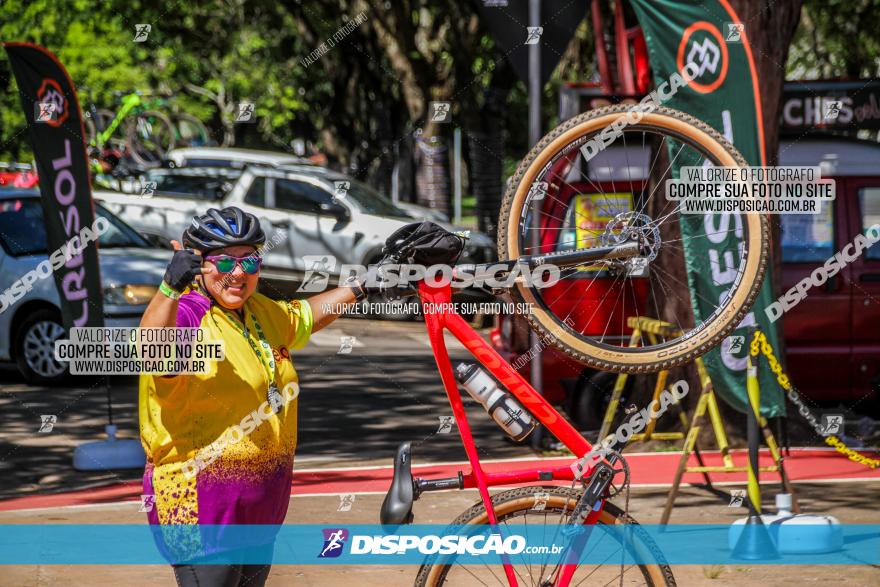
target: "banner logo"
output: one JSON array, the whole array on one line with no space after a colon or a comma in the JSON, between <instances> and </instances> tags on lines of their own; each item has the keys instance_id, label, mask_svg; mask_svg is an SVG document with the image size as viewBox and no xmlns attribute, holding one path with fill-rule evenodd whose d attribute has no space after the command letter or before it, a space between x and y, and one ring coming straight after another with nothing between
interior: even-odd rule
<instances>
[{"instance_id":1,"label":"banner logo","mask_svg":"<svg viewBox=\"0 0 880 587\"><path fill-rule=\"evenodd\" d=\"M42 105L46 105L47 110L51 109L51 116L39 120L53 127L58 127L68 118L69 114L68 102L65 97L58 83L54 79L45 78L37 91L38 103Z\"/></svg>"},{"instance_id":2,"label":"banner logo","mask_svg":"<svg viewBox=\"0 0 880 587\"><path fill-rule=\"evenodd\" d=\"M728 71L729 59L726 43L717 27L707 21L697 21L684 30L677 52L677 63L679 71L692 64L696 66L696 76L688 82L688 86L695 91L702 94L712 93L716 89L724 82Z\"/></svg>"},{"instance_id":3,"label":"banner logo","mask_svg":"<svg viewBox=\"0 0 880 587\"><path fill-rule=\"evenodd\" d=\"M323 547L317 558L334 558L338 557L342 554L345 541L349 538L349 533L347 529L331 528L322 530L324 536Z\"/></svg>"}]
</instances>

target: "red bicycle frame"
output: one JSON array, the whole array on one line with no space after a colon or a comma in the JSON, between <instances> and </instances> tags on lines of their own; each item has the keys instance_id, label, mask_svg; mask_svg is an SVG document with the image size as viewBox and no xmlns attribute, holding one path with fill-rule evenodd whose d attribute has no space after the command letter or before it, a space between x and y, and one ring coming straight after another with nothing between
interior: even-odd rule
<instances>
[{"instance_id":1,"label":"red bicycle frame","mask_svg":"<svg viewBox=\"0 0 880 587\"><path fill-rule=\"evenodd\" d=\"M521 376L458 314L447 309L452 307L451 285L429 284L422 280L419 289L425 322L435 358L471 468L470 472L463 474L463 488L477 488L486 508L489 524L497 525L497 518L487 488L551 480L573 481L574 473L571 467L554 467L546 469L527 469L496 473L483 471L473 439L443 335L444 329L449 331L463 344L476 360L502 383L540 423L580 459L591 451L592 445L570 424ZM564 564L557 582L558 586L567 586L576 568L575 564ZM604 506L605 500L601 499L586 518L585 524L595 524ZM505 561L504 567L510 586L518 586L512 566ZM583 477L589 477L591 468L583 472Z\"/></svg>"}]
</instances>

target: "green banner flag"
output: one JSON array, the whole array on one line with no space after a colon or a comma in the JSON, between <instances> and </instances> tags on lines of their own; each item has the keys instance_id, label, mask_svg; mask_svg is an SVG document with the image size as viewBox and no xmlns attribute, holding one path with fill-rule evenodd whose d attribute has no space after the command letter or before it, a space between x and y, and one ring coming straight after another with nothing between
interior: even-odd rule
<instances>
[{"instance_id":1,"label":"green banner flag","mask_svg":"<svg viewBox=\"0 0 880 587\"><path fill-rule=\"evenodd\" d=\"M631 0L644 33L655 83L659 84L690 63L697 66L696 77L663 104L697 117L716 129L733 143L751 165L767 165L761 103L757 73L746 29L726 0ZM736 275L741 239L735 230L719 235L735 219L729 214L679 215L689 288L696 319L700 320L715 310L711 300L717 300L725 295ZM746 389L746 360L749 344L746 327L757 326L765 333L774 348L779 348L779 335L774 325L767 319L764 309L774 300L769 269L752 310L723 344L706 355L704 361L717 393L738 411L745 412L748 405ZM784 396L769 369L762 369L760 380L762 414L768 417L785 416ZM678 178L681 166L700 164L680 158L673 164L672 177Z\"/></svg>"}]
</instances>

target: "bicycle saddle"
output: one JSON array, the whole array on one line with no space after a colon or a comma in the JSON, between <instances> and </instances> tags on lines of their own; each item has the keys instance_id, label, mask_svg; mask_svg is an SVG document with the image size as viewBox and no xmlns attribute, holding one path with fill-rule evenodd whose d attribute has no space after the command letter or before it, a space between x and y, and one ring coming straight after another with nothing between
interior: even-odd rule
<instances>
[{"instance_id":1,"label":"bicycle saddle","mask_svg":"<svg viewBox=\"0 0 880 587\"><path fill-rule=\"evenodd\" d=\"M388 237L382 250L383 262L394 264L400 263L421 264L427 266L438 264L454 264L457 260L464 248L464 238L430 221L424 221L408 224L398 229Z\"/></svg>"},{"instance_id":2,"label":"bicycle saddle","mask_svg":"<svg viewBox=\"0 0 880 587\"><path fill-rule=\"evenodd\" d=\"M381 525L401 525L411 523L413 519L412 508L415 499L413 479L411 469L411 442L404 442L399 447L394 461L392 482L381 507L380 516Z\"/></svg>"}]
</instances>

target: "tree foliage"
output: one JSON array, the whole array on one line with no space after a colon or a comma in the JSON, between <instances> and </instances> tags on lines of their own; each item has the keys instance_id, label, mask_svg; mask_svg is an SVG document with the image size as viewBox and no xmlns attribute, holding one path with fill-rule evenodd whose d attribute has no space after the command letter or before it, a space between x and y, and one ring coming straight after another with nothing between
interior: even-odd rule
<instances>
[{"instance_id":1,"label":"tree foliage","mask_svg":"<svg viewBox=\"0 0 880 587\"><path fill-rule=\"evenodd\" d=\"M788 61L788 79L874 78L880 75L880 37L877 33L880 28L880 0L805 0L800 24L793 40Z\"/></svg>"},{"instance_id":2,"label":"tree foliage","mask_svg":"<svg viewBox=\"0 0 880 587\"><path fill-rule=\"evenodd\" d=\"M236 145L290 150L293 139L307 140L329 156L331 163L388 189L393 163L412 159L414 133L447 141L454 126L463 128L468 177L477 169L492 168L488 179L510 172L527 149L526 92L478 17L475 3L458 0L324 0L320 1L221 0L158 3L141 0L106 0L98 4L84 0L0 0L0 39L33 41L57 53L79 89L81 102L114 109L120 93L134 91L171 93L168 109L186 111L203 119L217 138L234 131ZM788 73L797 77L874 76L880 71L880 43L874 33L880 26L880 0L807 0L788 60ZM545 90L542 105L546 129L555 124L559 86L565 81L583 81L593 78L594 41L589 19L584 19ZM31 148L23 138L24 119L6 59L0 59L0 75L9 91L0 94L0 160L29 160ZM453 125L437 125L425 119L429 101L451 100ZM239 102L254 102L258 124L232 126L234 110ZM146 43L133 42L136 23L153 26ZM414 189L403 172L399 178L402 197L407 199ZM483 193L477 181L474 189L489 200L487 210L497 206L491 189ZM761 11L762 2L740 2Z\"/></svg>"}]
</instances>

